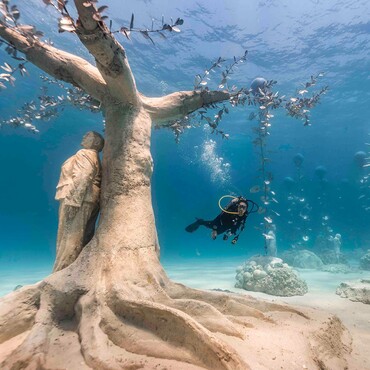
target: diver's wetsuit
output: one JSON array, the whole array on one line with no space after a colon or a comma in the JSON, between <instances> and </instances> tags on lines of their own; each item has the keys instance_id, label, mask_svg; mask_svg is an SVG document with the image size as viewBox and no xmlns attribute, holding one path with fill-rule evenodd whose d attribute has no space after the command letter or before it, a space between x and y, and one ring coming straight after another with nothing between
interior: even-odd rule
<instances>
[{"instance_id":1,"label":"diver's wetsuit","mask_svg":"<svg viewBox=\"0 0 370 370\"><path fill-rule=\"evenodd\" d=\"M206 227L217 231L217 234L221 234L228 231L232 234L236 234L239 228L245 221L247 217L247 212L242 216L235 214L230 214L225 212L221 212L213 221L198 220L200 224ZM227 211L232 212L237 212L239 200L233 200L226 208Z\"/></svg>"},{"instance_id":2,"label":"diver's wetsuit","mask_svg":"<svg viewBox=\"0 0 370 370\"><path fill-rule=\"evenodd\" d=\"M221 212L214 220L208 221L201 219L197 219L197 221L187 227L186 226L186 231L191 232L197 230L199 226L204 226L213 230L216 230L218 235L228 231L231 234L236 234L239 228L244 226L245 221L248 215L248 211L242 216L235 214L230 214L225 212ZM226 211L233 212L237 212L239 202L244 200L238 199L233 199L226 208Z\"/></svg>"}]
</instances>

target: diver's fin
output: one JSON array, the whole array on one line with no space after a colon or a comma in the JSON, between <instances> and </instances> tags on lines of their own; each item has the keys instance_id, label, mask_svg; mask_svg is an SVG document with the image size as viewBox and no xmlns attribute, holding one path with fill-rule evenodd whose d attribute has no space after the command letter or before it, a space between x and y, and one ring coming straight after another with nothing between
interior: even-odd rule
<instances>
[{"instance_id":1,"label":"diver's fin","mask_svg":"<svg viewBox=\"0 0 370 370\"><path fill-rule=\"evenodd\" d=\"M191 233L197 230L202 223L202 220L197 218L197 220L193 223L189 225L185 228L186 231Z\"/></svg>"}]
</instances>

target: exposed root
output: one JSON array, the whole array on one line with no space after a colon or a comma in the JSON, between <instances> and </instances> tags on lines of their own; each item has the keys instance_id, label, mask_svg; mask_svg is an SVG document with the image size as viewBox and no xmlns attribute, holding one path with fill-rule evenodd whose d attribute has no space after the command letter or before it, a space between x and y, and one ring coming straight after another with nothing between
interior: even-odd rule
<instances>
[{"instance_id":1,"label":"exposed root","mask_svg":"<svg viewBox=\"0 0 370 370\"><path fill-rule=\"evenodd\" d=\"M188 315L178 310L168 307L168 306L147 301L130 301L122 299L112 301L111 310L127 324L150 331L157 337L163 341L182 348L191 352L196 359L207 368L218 369L222 370L227 369L233 370L242 369L248 369L248 367L232 349L220 341L207 330ZM165 347L160 350L165 352Z\"/></svg>"},{"instance_id":2,"label":"exposed root","mask_svg":"<svg viewBox=\"0 0 370 370\"><path fill-rule=\"evenodd\" d=\"M25 287L6 296L0 299L0 344L30 329L33 325L40 301L40 291L38 285L27 287Z\"/></svg>"},{"instance_id":3,"label":"exposed root","mask_svg":"<svg viewBox=\"0 0 370 370\"><path fill-rule=\"evenodd\" d=\"M63 292L56 289L45 281L37 285L22 289L18 294L10 294L2 299L0 316L4 327L7 322L7 327L2 328L0 332L3 342L23 332L29 330L29 332L22 342L18 346L0 365L0 369L38 369L47 367L49 357L52 350L51 341L57 341L56 336L60 333L63 337L65 330L65 321L71 319L74 314L73 308L80 293L76 291ZM13 316L11 316L10 306L13 308ZM9 321L4 321L4 318L10 317ZM12 328L18 329L14 332ZM19 317L19 323L16 321Z\"/></svg>"},{"instance_id":4,"label":"exposed root","mask_svg":"<svg viewBox=\"0 0 370 370\"><path fill-rule=\"evenodd\" d=\"M130 353L145 356L162 359L170 359L183 362L194 363L194 359L190 351L180 347L178 347L169 342L163 340L154 333L144 328L133 325L120 316L115 315L108 307L105 306L102 320L100 325L102 330L115 345L125 349Z\"/></svg>"},{"instance_id":5,"label":"exposed root","mask_svg":"<svg viewBox=\"0 0 370 370\"><path fill-rule=\"evenodd\" d=\"M223 343L206 329L242 338L242 335L232 323L210 304L194 300L173 300L166 295L164 290L158 286L154 295L150 295L154 300L128 300L118 294L106 296L107 291L102 289L100 294L93 290L77 289L75 285L68 287L53 283L51 278L41 284L7 296L2 300L1 313L2 323L1 337L4 342L29 329L29 333L10 355L0 364L0 368L8 370L25 369L57 368L63 366L57 358L62 353L73 353L74 358L79 358L78 368L109 369L123 369L150 368L154 363L168 366L168 369L175 368L193 369L206 368L228 370L247 369L248 367L228 345ZM70 360L69 366L76 366L75 360ZM161 300L161 304L152 302ZM130 296L140 295L135 293Z\"/></svg>"},{"instance_id":6,"label":"exposed root","mask_svg":"<svg viewBox=\"0 0 370 370\"><path fill-rule=\"evenodd\" d=\"M170 301L168 305L174 308L182 311L186 313L210 331L222 333L230 336L234 336L243 339L243 335L227 317L219 311L213 306L207 303L198 300L184 299L176 299Z\"/></svg>"},{"instance_id":7,"label":"exposed root","mask_svg":"<svg viewBox=\"0 0 370 370\"><path fill-rule=\"evenodd\" d=\"M187 287L182 284L170 282L166 289L170 297L174 299L181 299L186 298L206 302L217 308L221 312L226 315L239 316L249 316L264 320L271 321L264 313L275 311L278 311L294 313L307 319L309 319L309 317L300 311L283 304L277 304L261 300L258 300L250 296L237 294L235 293L226 294L222 292L197 290Z\"/></svg>"},{"instance_id":8,"label":"exposed root","mask_svg":"<svg viewBox=\"0 0 370 370\"><path fill-rule=\"evenodd\" d=\"M49 334L53 327L52 310L49 304L46 300L41 299L41 305L35 317L35 321L29 334L18 348L14 351L11 354L4 362L0 364L0 369L9 369L13 370L24 369L39 369L41 364L45 362L45 355L48 351L49 343Z\"/></svg>"},{"instance_id":9,"label":"exposed root","mask_svg":"<svg viewBox=\"0 0 370 370\"><path fill-rule=\"evenodd\" d=\"M90 294L82 297L79 301L76 307L76 313L78 317L79 325L78 330L80 341L82 354L87 365L94 369L108 370L115 369L124 369L126 360L124 351L114 346L105 333L100 329L101 315L101 308L102 306L95 296Z\"/></svg>"}]
</instances>

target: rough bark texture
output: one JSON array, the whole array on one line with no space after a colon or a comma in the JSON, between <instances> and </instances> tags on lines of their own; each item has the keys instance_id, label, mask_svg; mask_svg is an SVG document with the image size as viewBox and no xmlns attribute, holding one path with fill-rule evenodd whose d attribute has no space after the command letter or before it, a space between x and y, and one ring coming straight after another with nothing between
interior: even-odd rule
<instances>
[{"instance_id":1,"label":"rough bark texture","mask_svg":"<svg viewBox=\"0 0 370 370\"><path fill-rule=\"evenodd\" d=\"M204 106L214 103L228 101L232 95L226 91L179 91L160 98L149 98L144 96L140 97L145 108L150 114L153 120L158 126L162 123L166 123L170 120L180 119Z\"/></svg>"},{"instance_id":2,"label":"rough bark texture","mask_svg":"<svg viewBox=\"0 0 370 370\"><path fill-rule=\"evenodd\" d=\"M95 57L99 71L94 67L82 68L81 59L69 57L67 65L64 53L38 44L23 50L31 61L54 76L74 83L101 100L105 111L106 123L100 222L95 236L71 265L55 273L36 285L23 288L0 299L0 368L5 370L14 369L168 369L178 370L203 369L241 370L250 368L248 364L257 352L251 333L254 327L265 330L267 340L276 335L276 345L285 350L290 343L280 344L280 333L283 328L285 340L299 336L304 360L309 365L316 366L311 354L321 369L330 368L331 352L327 355L318 349L323 342L343 332L318 327L318 322L298 310L245 297L213 292L202 292L171 282L167 277L158 259L159 249L152 206L150 179L153 169L150 145L152 119L163 121L182 116L210 103L229 99L228 93L208 93L182 92L158 99L145 98L138 94L124 51L111 36L101 33L105 26L92 20L89 8L81 6L83 0L75 0L80 17L78 36ZM55 69L42 59L68 66L68 77L58 75ZM0 37L17 42L23 38L0 26ZM346 366L346 350L335 352L336 364ZM258 368L281 368L270 363L263 356ZM276 325L276 319L284 317L284 328ZM300 327L291 325L292 317L300 320Z\"/></svg>"},{"instance_id":3,"label":"rough bark texture","mask_svg":"<svg viewBox=\"0 0 370 370\"><path fill-rule=\"evenodd\" d=\"M75 0L74 2L78 11L79 15L77 34L83 44L95 58L96 64L108 86L110 94L113 98L119 102L123 102L127 105L131 105L138 106L139 100L134 77L131 71L125 50L117 41L109 31L108 27L102 22L95 21L92 16L96 10L93 6L88 7L84 6L85 0Z\"/></svg>"},{"instance_id":4,"label":"rough bark texture","mask_svg":"<svg viewBox=\"0 0 370 370\"><path fill-rule=\"evenodd\" d=\"M83 59L74 55L55 48L51 46L32 38L24 36L15 30L0 24L0 36L15 46L19 51L23 52L28 60L41 69L50 75L55 78L69 83L84 90L99 101L104 101L107 95L107 88L106 84L97 68L93 66Z\"/></svg>"}]
</instances>

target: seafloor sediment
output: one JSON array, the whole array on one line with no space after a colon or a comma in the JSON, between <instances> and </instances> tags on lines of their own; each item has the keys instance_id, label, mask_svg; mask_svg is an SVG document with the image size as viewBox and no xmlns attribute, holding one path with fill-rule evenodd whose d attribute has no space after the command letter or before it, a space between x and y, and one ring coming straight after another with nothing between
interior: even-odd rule
<instances>
[{"instance_id":1,"label":"seafloor sediment","mask_svg":"<svg viewBox=\"0 0 370 370\"><path fill-rule=\"evenodd\" d=\"M235 280L235 268L243 261L235 258L226 259L222 258L209 260L201 259L170 261L163 262L166 271L170 278L194 288L223 290L243 294L248 294L259 299L277 303L285 303L297 308L304 315L308 314L312 321L319 321L327 317L317 331L316 339L309 341L311 348L304 352L305 344L303 339L306 331L310 329L310 321L301 315L295 315L290 312L269 312L269 322L251 318L245 322L245 341L224 335L218 335L223 340L235 348L238 352L243 354L246 361L253 370L278 368L285 369L312 369L321 368L319 357L315 358L315 350L331 358L332 369L342 369L366 370L370 369L370 360L367 355L367 348L370 341L370 305L350 301L335 294L336 289L341 282L366 278L370 275L360 271L348 274L335 274L313 270L299 270L300 276L306 280L309 290L306 295L293 297L276 297L261 293L246 291L234 288ZM35 268L24 268L20 270L9 268L0 272L0 295L5 294L18 285L30 284L39 280L47 275L49 266L44 265ZM303 333L293 338L290 334L293 326L297 333ZM336 357L346 357L346 362L336 362Z\"/></svg>"}]
</instances>

